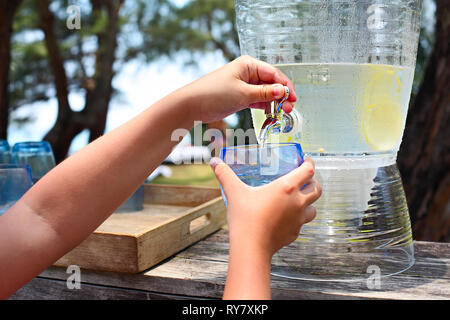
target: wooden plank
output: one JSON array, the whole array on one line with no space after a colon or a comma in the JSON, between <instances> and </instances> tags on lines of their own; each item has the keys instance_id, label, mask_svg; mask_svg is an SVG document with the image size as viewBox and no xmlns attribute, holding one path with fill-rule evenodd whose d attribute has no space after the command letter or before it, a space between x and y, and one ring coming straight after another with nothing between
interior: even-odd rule
<instances>
[{"instance_id":1,"label":"wooden plank","mask_svg":"<svg viewBox=\"0 0 450 320\"><path fill-rule=\"evenodd\" d=\"M68 289L66 285L65 281L41 278L35 278L10 297L10 300L174 300L197 299L194 297L190 297L155 293L150 291L144 291L120 288L87 284L83 284L79 289Z\"/></svg>"},{"instance_id":2,"label":"wooden plank","mask_svg":"<svg viewBox=\"0 0 450 320\"><path fill-rule=\"evenodd\" d=\"M222 200L220 190L216 188L156 185L147 184L145 187L144 210L130 213L116 213L111 216L91 235L77 247L56 262L55 266L62 266L77 265L86 269L135 273L142 271L156 264L217 230L226 223L226 209Z\"/></svg>"},{"instance_id":3,"label":"wooden plank","mask_svg":"<svg viewBox=\"0 0 450 320\"><path fill-rule=\"evenodd\" d=\"M217 197L221 196L220 189L216 188L204 187L180 186L176 185L157 185L147 184L145 187L145 202L157 204L190 206L193 207L199 205Z\"/></svg>"},{"instance_id":4,"label":"wooden plank","mask_svg":"<svg viewBox=\"0 0 450 320\"><path fill-rule=\"evenodd\" d=\"M112 234L121 235L123 234L135 236L148 232L173 221L183 215L188 211L192 210L194 208L190 206L164 205L157 204L144 204L144 207L142 211L137 212L114 214L109 217L106 221L99 226L95 232L97 234Z\"/></svg>"},{"instance_id":5,"label":"wooden plank","mask_svg":"<svg viewBox=\"0 0 450 320\"><path fill-rule=\"evenodd\" d=\"M419 241L415 241L414 243L416 251L415 253L415 257L423 258L430 257L437 257L441 259L450 259L450 243L433 242Z\"/></svg>"},{"instance_id":6,"label":"wooden plank","mask_svg":"<svg viewBox=\"0 0 450 320\"><path fill-rule=\"evenodd\" d=\"M450 244L415 242L416 263L413 267L401 274L381 279L380 289L372 290L368 288L366 281L350 282L327 282L291 280L272 276L271 283L273 299L450 299ZM82 270L82 282L90 284L156 292L163 294L181 295L194 297L221 298L226 277L228 258L228 235L226 231L222 230L199 242L153 268L137 274L131 274ZM41 276L47 278L65 280L68 276L63 268L49 268Z\"/></svg>"},{"instance_id":7,"label":"wooden plank","mask_svg":"<svg viewBox=\"0 0 450 320\"><path fill-rule=\"evenodd\" d=\"M97 233L93 233L78 246L55 262L55 266L62 266L77 265L80 267L90 269L99 269L107 271L130 272L139 272L137 267L138 263L138 257L136 239L134 236Z\"/></svg>"},{"instance_id":8,"label":"wooden plank","mask_svg":"<svg viewBox=\"0 0 450 320\"><path fill-rule=\"evenodd\" d=\"M183 215L176 220L169 224L162 225L151 232L143 234L139 237L138 254L141 258L139 261L139 271L143 270L160 262L170 256L205 237L218 229L226 223L226 210L223 204L223 200L220 197L203 204L197 207L188 214ZM191 222L195 222L195 220L204 217L203 223L191 226Z\"/></svg>"}]
</instances>

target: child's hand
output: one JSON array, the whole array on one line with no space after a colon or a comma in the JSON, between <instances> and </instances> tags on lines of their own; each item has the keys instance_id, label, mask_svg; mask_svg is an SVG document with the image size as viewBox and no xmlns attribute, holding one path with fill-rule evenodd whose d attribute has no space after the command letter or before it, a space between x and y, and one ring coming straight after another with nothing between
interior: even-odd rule
<instances>
[{"instance_id":1,"label":"child's hand","mask_svg":"<svg viewBox=\"0 0 450 320\"><path fill-rule=\"evenodd\" d=\"M314 173L314 163L308 159L301 166L282 177L266 185L258 187L251 187L243 183L225 163L221 162L215 166L214 171L223 189L227 199L228 213L228 225L230 233L230 241L238 241L240 246L248 246L255 250L260 250L264 254L271 257L278 250L296 239L302 225L312 220L315 216L316 210L311 204L321 196L321 187L313 177Z\"/></svg>"},{"instance_id":2,"label":"child's hand","mask_svg":"<svg viewBox=\"0 0 450 320\"><path fill-rule=\"evenodd\" d=\"M295 93L293 84L288 77L275 67L267 63L260 61L249 56L242 56L223 67L203 77L187 86L188 89L193 96L197 97L196 106L193 111L195 120L200 120L204 122L210 122L222 119L227 116L246 107L263 109L267 107L267 102L281 99L284 95L284 90L283 86L287 86L290 90L289 98L284 102L282 107L285 112L290 112L297 98Z\"/></svg>"},{"instance_id":3,"label":"child's hand","mask_svg":"<svg viewBox=\"0 0 450 320\"><path fill-rule=\"evenodd\" d=\"M302 225L310 221L315 217L316 211L311 204L321 196L321 188L317 181L313 179L314 171L314 165L311 160L307 160L298 168L284 176L266 185L258 187L251 187L243 183L234 173L229 166L219 160L213 160L211 164L227 198L227 216L230 238L230 254L227 279L223 299L270 299L270 263L274 253L297 238Z\"/></svg>"}]
</instances>

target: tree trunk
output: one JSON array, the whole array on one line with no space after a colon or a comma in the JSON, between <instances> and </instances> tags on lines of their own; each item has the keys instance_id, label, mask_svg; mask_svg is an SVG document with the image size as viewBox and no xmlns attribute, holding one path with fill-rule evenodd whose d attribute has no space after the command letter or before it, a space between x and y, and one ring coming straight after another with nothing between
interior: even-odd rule
<instances>
[{"instance_id":1,"label":"tree trunk","mask_svg":"<svg viewBox=\"0 0 450 320\"><path fill-rule=\"evenodd\" d=\"M413 235L416 240L435 241L450 241L450 132L449 127L450 121L450 7L447 0L436 0L436 15L435 44L425 72L419 92L412 103L409 110L404 138L398 155L398 165L401 172L413 227Z\"/></svg>"},{"instance_id":2,"label":"tree trunk","mask_svg":"<svg viewBox=\"0 0 450 320\"><path fill-rule=\"evenodd\" d=\"M75 136L85 129L90 129L90 142L104 133L107 113L112 93L112 80L114 75L113 66L115 59L115 52L117 45L117 37L119 30L119 10L124 0L110 0L106 1L92 0L94 19L105 7L108 18L108 25L97 35L98 47L96 58L95 73L92 79L85 79L90 85L86 85L85 108L78 113L71 110L68 99L68 84L64 67L64 62L60 53L54 29L54 15L49 9L49 0L39 0L38 5L41 20L41 27L45 34L45 41L53 72L58 102L58 116L55 124L43 139L51 142L57 163L61 161L66 157L72 141Z\"/></svg>"},{"instance_id":3,"label":"tree trunk","mask_svg":"<svg viewBox=\"0 0 450 320\"><path fill-rule=\"evenodd\" d=\"M84 113L89 113L92 120L89 125L90 133L89 142L93 141L103 134L106 124L106 120L110 102L113 91L112 82L114 75L113 65L115 60L115 53L117 45L117 36L119 32L119 10L124 0L114 0L104 1L92 0L94 16L98 15L94 11L100 11L104 5L108 15L108 23L105 31L98 35L98 48L96 56L96 71L94 77L96 85L95 90L86 99L86 105Z\"/></svg>"},{"instance_id":4,"label":"tree trunk","mask_svg":"<svg viewBox=\"0 0 450 320\"><path fill-rule=\"evenodd\" d=\"M68 86L68 82L64 66L64 62L59 49L58 42L54 29L55 21L54 15L49 8L49 0L41 0L37 2L40 18L40 25L45 35L45 42L53 74L58 104L58 111L56 123L51 130L43 139L49 141L53 149L56 161L59 162L64 159L69 149L72 140L83 128L76 120L80 117L75 118L75 113L71 110L68 98L69 93Z\"/></svg>"},{"instance_id":5,"label":"tree trunk","mask_svg":"<svg viewBox=\"0 0 450 320\"><path fill-rule=\"evenodd\" d=\"M22 0L16 0L12 1L6 0L0 0L0 139L7 139L7 130L9 118L9 73L11 58L10 50L11 48L11 41L12 31L13 17Z\"/></svg>"}]
</instances>

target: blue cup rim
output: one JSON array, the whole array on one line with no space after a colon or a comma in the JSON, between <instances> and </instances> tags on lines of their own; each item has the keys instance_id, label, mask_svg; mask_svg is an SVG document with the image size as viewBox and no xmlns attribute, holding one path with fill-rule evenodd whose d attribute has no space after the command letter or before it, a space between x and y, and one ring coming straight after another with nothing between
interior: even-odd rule
<instances>
[{"instance_id":1,"label":"blue cup rim","mask_svg":"<svg viewBox=\"0 0 450 320\"><path fill-rule=\"evenodd\" d=\"M240 150L261 150L262 146L259 144L251 144L247 145L242 145L225 147L221 149L219 157L223 160L223 155L227 152L233 150L233 151ZM300 143L292 142L280 142L278 143L266 143L265 146L273 147L277 147L281 148L286 147L294 147L298 150L302 160L303 160L304 156L304 154Z\"/></svg>"},{"instance_id":2,"label":"blue cup rim","mask_svg":"<svg viewBox=\"0 0 450 320\"><path fill-rule=\"evenodd\" d=\"M32 153L37 151L52 152L51 144L47 141L25 141L23 142L19 142L14 144L12 151L13 153L18 152L28 152Z\"/></svg>"},{"instance_id":3,"label":"blue cup rim","mask_svg":"<svg viewBox=\"0 0 450 320\"><path fill-rule=\"evenodd\" d=\"M226 147L221 149L219 157L222 161L225 161L226 154L230 153L235 156L241 150L246 154L248 154L244 152L249 152L248 155L256 153L264 152L262 146L258 144L252 144L248 145L242 145ZM263 147L269 147L274 147L274 149L278 148L286 151L291 149L296 151L295 153L299 156L300 160L300 164L304 162L304 154L302 149L301 144L294 142L281 142L279 143L266 143ZM228 163L229 166L233 164ZM246 161L250 159L244 160Z\"/></svg>"},{"instance_id":4,"label":"blue cup rim","mask_svg":"<svg viewBox=\"0 0 450 320\"><path fill-rule=\"evenodd\" d=\"M242 149L261 149L262 147L262 145L258 144L251 144L247 145L244 145L230 146L222 148L222 150ZM265 146L286 147L291 146L300 147L301 150L301 146L299 143L291 142L280 142L278 143L265 143Z\"/></svg>"}]
</instances>

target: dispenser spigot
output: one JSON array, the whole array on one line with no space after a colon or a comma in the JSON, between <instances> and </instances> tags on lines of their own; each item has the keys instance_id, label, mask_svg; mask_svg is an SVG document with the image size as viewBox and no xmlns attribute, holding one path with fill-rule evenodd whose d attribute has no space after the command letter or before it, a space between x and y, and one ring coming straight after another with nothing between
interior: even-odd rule
<instances>
[{"instance_id":1,"label":"dispenser spigot","mask_svg":"<svg viewBox=\"0 0 450 320\"><path fill-rule=\"evenodd\" d=\"M292 131L294 127L295 121L294 117L290 114L287 114L282 111L281 107L284 101L286 101L289 96L289 88L285 85L285 95L276 107L272 104L270 110L266 110L266 119L263 124L261 128L260 135L261 141L265 141L265 140L269 134L273 134L288 133Z\"/></svg>"}]
</instances>

